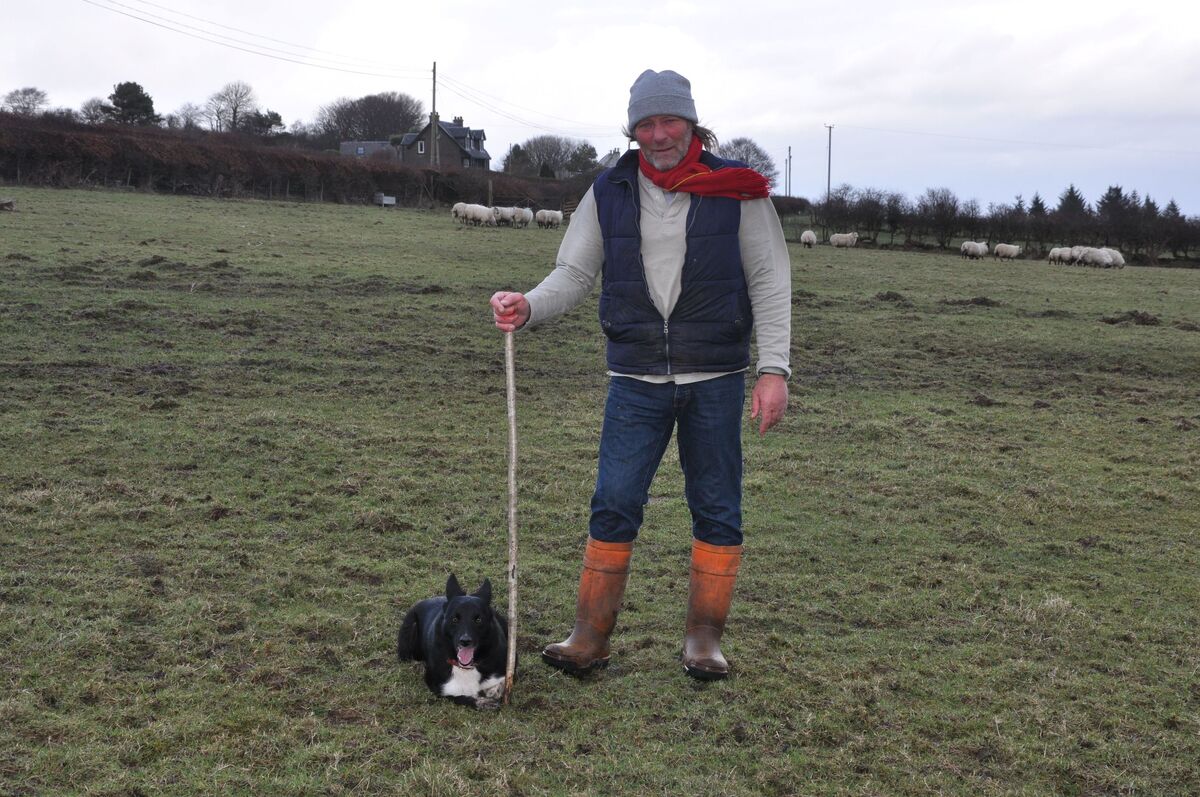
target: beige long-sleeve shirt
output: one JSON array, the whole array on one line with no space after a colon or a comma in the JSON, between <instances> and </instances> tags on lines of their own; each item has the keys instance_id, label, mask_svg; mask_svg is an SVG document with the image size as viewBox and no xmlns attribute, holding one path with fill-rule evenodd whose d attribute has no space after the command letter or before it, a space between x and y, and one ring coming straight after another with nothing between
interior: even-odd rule
<instances>
[{"instance_id":1,"label":"beige long-sleeve shirt","mask_svg":"<svg viewBox=\"0 0 1200 797\"><path fill-rule=\"evenodd\" d=\"M739 239L743 266L754 317L758 373L769 372L790 376L790 330L791 310L790 259L778 216L769 198L741 201ZM669 318L681 291L683 265L686 254L686 221L691 199L690 193L664 191L639 172L641 249L647 287L653 303L664 319ZM587 297L601 272L604 260L603 241L593 191L589 189L573 214L557 255L555 269L535 288L526 295L531 310L530 325L544 323L571 310ZM709 373L639 376L650 381L693 382L721 375Z\"/></svg>"}]
</instances>

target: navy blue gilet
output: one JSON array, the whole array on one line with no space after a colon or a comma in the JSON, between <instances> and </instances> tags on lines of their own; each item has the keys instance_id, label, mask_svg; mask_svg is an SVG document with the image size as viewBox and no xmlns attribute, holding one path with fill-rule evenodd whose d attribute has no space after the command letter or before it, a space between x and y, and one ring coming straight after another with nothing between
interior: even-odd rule
<instances>
[{"instance_id":1,"label":"navy blue gilet","mask_svg":"<svg viewBox=\"0 0 1200 797\"><path fill-rule=\"evenodd\" d=\"M638 151L630 150L612 168L600 174L592 186L605 250L598 318L607 339L607 365L612 372L635 375L741 371L749 366L753 317L739 246L740 200L692 194L686 224L686 253L683 267L681 293L669 319L664 319L649 296L641 253ZM727 165L743 165L702 152L701 161L715 169Z\"/></svg>"}]
</instances>

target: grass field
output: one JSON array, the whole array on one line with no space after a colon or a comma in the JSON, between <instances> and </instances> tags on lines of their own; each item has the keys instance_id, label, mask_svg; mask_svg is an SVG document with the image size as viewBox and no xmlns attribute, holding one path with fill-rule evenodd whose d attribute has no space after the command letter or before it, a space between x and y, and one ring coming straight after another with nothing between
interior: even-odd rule
<instances>
[{"instance_id":1,"label":"grass field","mask_svg":"<svg viewBox=\"0 0 1200 797\"><path fill-rule=\"evenodd\" d=\"M735 676L707 686L686 679L678 662L687 587L688 520L678 468L670 453L653 490L607 672L582 682L546 669L536 653L571 626L606 378L594 300L554 326L518 334L522 662L513 704L499 712L471 711L431 697L414 666L395 662L394 631L409 604L440 591L450 570L472 587L490 576L504 606L507 502L503 348L485 301L496 288L529 288L551 267L561 231L457 229L447 213L9 188L20 212L0 215L0 795L191 795L1198 795L1200 786L1200 270L1089 270L870 250L793 249L794 337L790 414L773 433L746 437L746 555L724 646Z\"/></svg>"}]
</instances>

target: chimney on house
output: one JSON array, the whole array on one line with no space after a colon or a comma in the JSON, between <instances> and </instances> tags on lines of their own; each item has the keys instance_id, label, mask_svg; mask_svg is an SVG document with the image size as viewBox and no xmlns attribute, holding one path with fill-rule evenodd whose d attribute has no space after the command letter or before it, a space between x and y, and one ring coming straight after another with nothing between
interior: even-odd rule
<instances>
[{"instance_id":1,"label":"chimney on house","mask_svg":"<svg viewBox=\"0 0 1200 797\"><path fill-rule=\"evenodd\" d=\"M462 128L463 124L463 117L459 116L455 116L457 117L453 117L453 124Z\"/></svg>"}]
</instances>

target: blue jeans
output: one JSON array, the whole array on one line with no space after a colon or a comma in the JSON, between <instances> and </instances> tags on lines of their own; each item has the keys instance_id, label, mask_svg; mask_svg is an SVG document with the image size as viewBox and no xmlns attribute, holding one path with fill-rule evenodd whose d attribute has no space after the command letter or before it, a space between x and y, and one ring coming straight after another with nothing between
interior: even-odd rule
<instances>
[{"instance_id":1,"label":"blue jeans","mask_svg":"<svg viewBox=\"0 0 1200 797\"><path fill-rule=\"evenodd\" d=\"M651 484L676 425L680 464L685 478L685 493L692 518L692 537L713 545L738 545L742 543L741 512L742 467L741 430L745 383L743 372L685 385L657 384L626 377L611 377L601 437L597 481L591 504L590 537L603 542L632 542L640 530Z\"/></svg>"}]
</instances>

